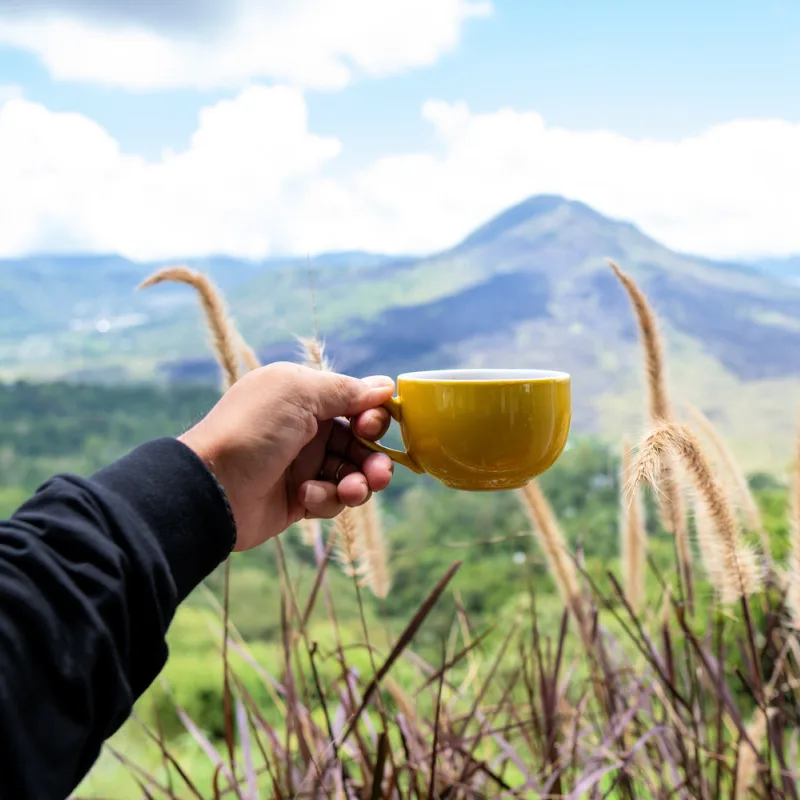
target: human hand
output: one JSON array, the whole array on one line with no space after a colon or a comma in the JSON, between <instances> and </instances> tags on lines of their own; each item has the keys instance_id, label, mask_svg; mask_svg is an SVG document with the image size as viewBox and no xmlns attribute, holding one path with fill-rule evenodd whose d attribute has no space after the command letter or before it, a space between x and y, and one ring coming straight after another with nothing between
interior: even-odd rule
<instances>
[{"instance_id":1,"label":"human hand","mask_svg":"<svg viewBox=\"0 0 800 800\"><path fill-rule=\"evenodd\" d=\"M250 372L230 388L208 415L179 438L207 464L227 494L237 528L236 551L256 547L303 518L333 518L346 506L355 507L367 502L372 492L384 490L392 480L393 464L386 455L374 453L356 440L348 423L336 417L354 417L353 427L360 437L375 441L385 434L390 422L389 413L380 406L392 396L395 383L388 377L373 377L362 380L288 363L275 363Z\"/></svg>"}]
</instances>

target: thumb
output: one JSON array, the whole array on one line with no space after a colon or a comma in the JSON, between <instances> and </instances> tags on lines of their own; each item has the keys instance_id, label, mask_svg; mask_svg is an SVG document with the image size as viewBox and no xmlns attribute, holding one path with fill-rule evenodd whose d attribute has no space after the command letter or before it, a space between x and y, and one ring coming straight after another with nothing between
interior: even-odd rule
<instances>
[{"instance_id":1,"label":"thumb","mask_svg":"<svg viewBox=\"0 0 800 800\"><path fill-rule=\"evenodd\" d=\"M311 382L311 399L315 408L317 419L322 421L341 416L354 416L380 406L392 397L394 390L394 381L388 376L372 376L362 379L355 378L330 372L315 372L308 378Z\"/></svg>"}]
</instances>

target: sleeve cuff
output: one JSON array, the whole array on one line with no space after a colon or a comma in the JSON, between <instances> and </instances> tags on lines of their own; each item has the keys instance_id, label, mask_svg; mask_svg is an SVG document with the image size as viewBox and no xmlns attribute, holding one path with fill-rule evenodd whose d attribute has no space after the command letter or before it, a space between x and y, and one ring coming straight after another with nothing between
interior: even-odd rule
<instances>
[{"instance_id":1,"label":"sleeve cuff","mask_svg":"<svg viewBox=\"0 0 800 800\"><path fill-rule=\"evenodd\" d=\"M232 552L236 538L236 527L225 492L211 472L192 450L177 439L161 438L143 445L94 475L92 480L122 497L146 523L168 560L180 602Z\"/></svg>"}]
</instances>

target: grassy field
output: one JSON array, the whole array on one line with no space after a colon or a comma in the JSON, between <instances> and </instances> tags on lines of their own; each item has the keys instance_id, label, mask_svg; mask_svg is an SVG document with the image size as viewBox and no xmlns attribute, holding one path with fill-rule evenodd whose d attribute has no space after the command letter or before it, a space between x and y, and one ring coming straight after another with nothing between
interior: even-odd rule
<instances>
[{"instance_id":1,"label":"grassy field","mask_svg":"<svg viewBox=\"0 0 800 800\"><path fill-rule=\"evenodd\" d=\"M401 470L371 515L358 511L336 524L288 531L276 544L229 559L179 610L169 634L171 657L161 679L148 691L74 796L87 798L190 797L492 797L737 798L796 797L800 596L800 515L794 461L764 450L746 477L729 451L759 446L761 412L794 418L778 382L767 392L729 385L754 412L736 417L736 436L722 436L703 416L685 414L684 396L674 395L660 363L656 323L631 285L640 313L645 369L620 386L615 403L642 435L626 450L613 431L602 437L575 436L559 462L524 493L460 494ZM51 383L0 384L0 514L7 515L54 471L87 474L146 439L180 433L209 408L220 394L214 387ZM670 375L685 368L679 356L687 344L671 333ZM227 584L230 594L229 620L221 610ZM699 370L692 380L699 388L707 377Z\"/></svg>"},{"instance_id":2,"label":"grassy field","mask_svg":"<svg viewBox=\"0 0 800 800\"><path fill-rule=\"evenodd\" d=\"M181 610L170 635L173 654L161 684L151 689L77 794L84 797L472 797L758 798L798 796L797 749L800 601L800 501L794 473L785 462L747 479L709 419L695 414L690 425L679 424L665 375L655 317L636 285L620 272L637 314L644 354L645 396L637 399L651 417L637 446L611 449L595 440L575 440L556 468L522 492L488 497L453 494L404 475L375 512L350 511L333 525L288 532L271 549L228 563ZM226 589L232 598L229 617L220 610Z\"/></svg>"}]
</instances>

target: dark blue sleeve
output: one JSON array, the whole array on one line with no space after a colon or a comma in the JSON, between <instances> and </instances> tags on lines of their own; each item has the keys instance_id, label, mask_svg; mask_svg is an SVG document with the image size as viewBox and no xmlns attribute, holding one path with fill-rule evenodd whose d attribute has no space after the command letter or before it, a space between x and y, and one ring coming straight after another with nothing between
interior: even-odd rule
<instances>
[{"instance_id":1,"label":"dark blue sleeve","mask_svg":"<svg viewBox=\"0 0 800 800\"><path fill-rule=\"evenodd\" d=\"M61 475L49 481L8 521L0 522L0 798L62 800L75 788L97 758L103 742L125 721L135 701L158 675L167 657L165 634L178 604L231 552L236 532L224 493L203 463L191 450L175 439L160 439L144 445L89 479Z\"/></svg>"}]
</instances>

